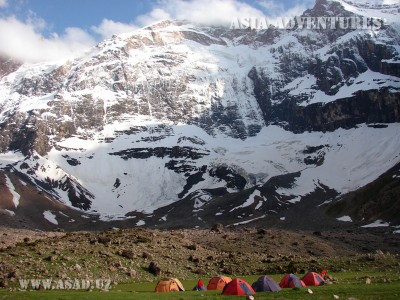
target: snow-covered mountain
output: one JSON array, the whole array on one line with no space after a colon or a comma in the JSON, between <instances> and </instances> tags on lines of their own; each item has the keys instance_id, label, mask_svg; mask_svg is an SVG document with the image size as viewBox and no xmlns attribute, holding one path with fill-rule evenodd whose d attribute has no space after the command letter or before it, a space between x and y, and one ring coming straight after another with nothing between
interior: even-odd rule
<instances>
[{"instance_id":1,"label":"snow-covered mountain","mask_svg":"<svg viewBox=\"0 0 400 300\"><path fill-rule=\"evenodd\" d=\"M307 201L315 206L329 201L366 185L400 162L400 32L398 24L400 4L383 1L336 1L318 0L314 8L306 11L303 16L349 16L384 17L388 20L380 29L333 29L319 30L300 28L285 30L272 27L260 31L198 25L183 21L164 21L131 33L115 36L73 61L22 65L2 59L0 77L0 167L6 171L5 179L11 196L18 193L8 175L12 173L26 185L33 186L48 197L93 216L98 214L101 220L129 220L137 225L150 224L155 225L172 224L182 218L191 226L221 222L234 224L271 219L281 223L288 219L287 211L294 211ZM18 213L18 204L7 209ZM52 210L54 218L61 216L59 211Z\"/></svg>"}]
</instances>

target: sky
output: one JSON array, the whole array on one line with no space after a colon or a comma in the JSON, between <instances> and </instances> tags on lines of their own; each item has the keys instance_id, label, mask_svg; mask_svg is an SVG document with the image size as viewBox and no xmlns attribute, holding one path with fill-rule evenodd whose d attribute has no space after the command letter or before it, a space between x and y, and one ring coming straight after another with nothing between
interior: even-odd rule
<instances>
[{"instance_id":1,"label":"sky","mask_svg":"<svg viewBox=\"0 0 400 300\"><path fill-rule=\"evenodd\" d=\"M224 24L229 26L233 18L250 17L265 17L269 18L290 17L296 16L314 5L315 0L152 0L0 0L0 55L8 57L25 62L33 62L52 61L74 57L105 39L109 38L114 34L130 32L164 19L186 19L190 21L207 24L220 25Z\"/></svg>"}]
</instances>

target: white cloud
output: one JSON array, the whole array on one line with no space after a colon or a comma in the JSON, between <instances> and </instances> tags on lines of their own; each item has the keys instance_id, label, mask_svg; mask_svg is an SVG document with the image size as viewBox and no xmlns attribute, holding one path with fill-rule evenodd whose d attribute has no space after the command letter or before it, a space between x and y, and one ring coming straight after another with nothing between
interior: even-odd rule
<instances>
[{"instance_id":1,"label":"white cloud","mask_svg":"<svg viewBox=\"0 0 400 300\"><path fill-rule=\"evenodd\" d=\"M135 21L135 22L141 26L146 26L161 20L170 19L175 19L163 8L154 8L153 10L146 14L138 16Z\"/></svg>"},{"instance_id":2,"label":"white cloud","mask_svg":"<svg viewBox=\"0 0 400 300\"><path fill-rule=\"evenodd\" d=\"M174 19L184 19L192 22L213 25L230 25L232 20L236 18L252 17L259 18L265 16L262 12L246 3L234 0L191 0L187 1L181 0L166 0L158 2L158 7L154 8L150 13L140 16L136 20L140 25L145 26L165 18Z\"/></svg>"},{"instance_id":3,"label":"white cloud","mask_svg":"<svg viewBox=\"0 0 400 300\"><path fill-rule=\"evenodd\" d=\"M92 31L98 34L102 37L102 39L110 38L111 36L115 34L119 34L133 31L137 29L138 29L138 27L134 25L118 22L116 22L112 20L107 19L103 19L101 23L97 26L93 26L91 27Z\"/></svg>"},{"instance_id":4,"label":"white cloud","mask_svg":"<svg viewBox=\"0 0 400 300\"><path fill-rule=\"evenodd\" d=\"M109 38L114 35L133 31L140 27L146 26L165 19L184 19L195 23L230 26L233 19L242 18L261 18L266 17L270 19L284 17L288 18L299 15L315 1L313 0L293 0L291 9L287 10L279 0L261 0L257 2L257 8L239 0L158 0L152 10L145 14L139 16L131 23L123 23L104 18L99 25L90 27L91 34L80 28L74 27L66 28L61 35L54 33L47 37L43 37L42 32L49 29L45 21L31 12L25 22L18 20L14 16L0 18L0 55L6 55L22 61L32 62L65 59L70 58L87 49L98 42L96 37L99 36L103 39ZM7 5L7 0L0 0L0 7Z\"/></svg>"},{"instance_id":5,"label":"white cloud","mask_svg":"<svg viewBox=\"0 0 400 300\"><path fill-rule=\"evenodd\" d=\"M36 29L43 27L43 20L37 21L21 22L13 16L4 19L0 19L0 54L2 54L24 62L49 61L63 59L68 59L85 50L96 43L93 37L81 29L72 27L66 28L64 33L60 36L54 34L48 38L43 37Z\"/></svg>"}]
</instances>

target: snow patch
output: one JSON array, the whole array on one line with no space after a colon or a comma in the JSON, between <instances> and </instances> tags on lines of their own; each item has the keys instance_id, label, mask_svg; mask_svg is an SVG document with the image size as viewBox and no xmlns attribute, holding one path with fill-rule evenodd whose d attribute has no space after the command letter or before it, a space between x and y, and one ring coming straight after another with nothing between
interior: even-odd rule
<instances>
[{"instance_id":1,"label":"snow patch","mask_svg":"<svg viewBox=\"0 0 400 300\"><path fill-rule=\"evenodd\" d=\"M8 151L10 152L2 153L0 155L0 166L6 166L8 165L24 159L24 154L23 156L21 152L14 152Z\"/></svg>"},{"instance_id":2,"label":"snow patch","mask_svg":"<svg viewBox=\"0 0 400 300\"><path fill-rule=\"evenodd\" d=\"M55 216L51 211L44 211L43 214L44 218L51 223L55 224L53 225L58 225L58 222L56 218L56 214Z\"/></svg>"},{"instance_id":3,"label":"snow patch","mask_svg":"<svg viewBox=\"0 0 400 300\"><path fill-rule=\"evenodd\" d=\"M247 224L256 220L265 218L266 216L267 215L263 215L263 216L248 220L232 224L232 226L243 225L243 224Z\"/></svg>"},{"instance_id":4,"label":"snow patch","mask_svg":"<svg viewBox=\"0 0 400 300\"><path fill-rule=\"evenodd\" d=\"M15 216L15 212L7 209L3 209L12 216Z\"/></svg>"},{"instance_id":5,"label":"snow patch","mask_svg":"<svg viewBox=\"0 0 400 300\"><path fill-rule=\"evenodd\" d=\"M292 199L286 201L293 204L300 202L302 197L300 196L296 197ZM281 195L284 193L280 193Z\"/></svg>"},{"instance_id":6,"label":"snow patch","mask_svg":"<svg viewBox=\"0 0 400 300\"><path fill-rule=\"evenodd\" d=\"M390 224L381 220L376 220L376 221L370 224L368 224L360 227L366 228L383 227L388 227Z\"/></svg>"},{"instance_id":7,"label":"snow patch","mask_svg":"<svg viewBox=\"0 0 400 300\"><path fill-rule=\"evenodd\" d=\"M20 196L16 191L15 188L10 179L7 175L3 175L5 176L6 184L9 189L9 190L12 195L12 200L14 204L15 208L17 208L19 204Z\"/></svg>"},{"instance_id":8,"label":"snow patch","mask_svg":"<svg viewBox=\"0 0 400 300\"><path fill-rule=\"evenodd\" d=\"M336 219L339 221L346 222L352 222L352 220L350 216L343 216Z\"/></svg>"},{"instance_id":9,"label":"snow patch","mask_svg":"<svg viewBox=\"0 0 400 300\"><path fill-rule=\"evenodd\" d=\"M60 211L57 212L65 217L70 218L69 216L64 213Z\"/></svg>"},{"instance_id":10,"label":"snow patch","mask_svg":"<svg viewBox=\"0 0 400 300\"><path fill-rule=\"evenodd\" d=\"M246 200L242 205L235 207L228 212L230 212L234 211L234 210L247 207L255 203L256 200L255 199L256 196L263 198L261 195L260 191L256 189L253 192ZM262 204L258 203L256 209L260 207Z\"/></svg>"},{"instance_id":11,"label":"snow patch","mask_svg":"<svg viewBox=\"0 0 400 300\"><path fill-rule=\"evenodd\" d=\"M137 222L136 225L137 226L141 226L145 225L145 221L141 220Z\"/></svg>"}]
</instances>

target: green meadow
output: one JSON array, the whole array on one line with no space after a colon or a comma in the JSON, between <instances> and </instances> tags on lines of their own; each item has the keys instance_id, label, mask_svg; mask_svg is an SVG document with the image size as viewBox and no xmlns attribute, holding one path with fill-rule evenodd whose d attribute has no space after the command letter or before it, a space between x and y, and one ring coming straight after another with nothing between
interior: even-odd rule
<instances>
[{"instance_id":1,"label":"green meadow","mask_svg":"<svg viewBox=\"0 0 400 300\"><path fill-rule=\"evenodd\" d=\"M342 299L347 299L351 298L355 299L364 300L391 299L396 300L400 299L400 267L398 272L382 273L384 272L349 272L335 273L331 274L337 279L337 283L318 287L308 287L300 289L285 289L280 292L273 293L269 292L260 292L255 295L255 299L325 299ZM157 282L137 282L112 285L109 291L103 291L94 289L90 291L82 290L57 290L35 291L28 290L24 291L12 291L0 290L0 299L33 299L44 300L91 299L96 300L121 299L139 299L143 300L152 299L178 300L193 299L239 299L237 296L223 296L220 291L207 291L203 292L195 291L191 291L192 287L196 284L197 280L184 280L182 282L187 292L154 293L154 289ZM251 284L259 277L257 276L243 276L242 278ZM271 275L278 283L284 275ZM366 278L371 278L371 284L366 284ZM203 278L205 284L209 278ZM309 293L309 288L313 293ZM246 297L239 297L243 299Z\"/></svg>"}]
</instances>

